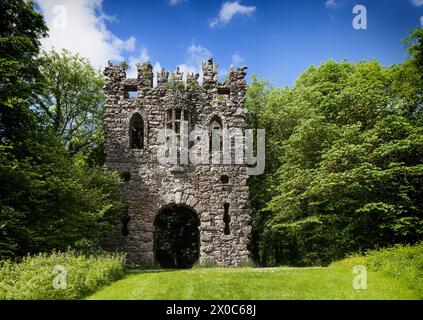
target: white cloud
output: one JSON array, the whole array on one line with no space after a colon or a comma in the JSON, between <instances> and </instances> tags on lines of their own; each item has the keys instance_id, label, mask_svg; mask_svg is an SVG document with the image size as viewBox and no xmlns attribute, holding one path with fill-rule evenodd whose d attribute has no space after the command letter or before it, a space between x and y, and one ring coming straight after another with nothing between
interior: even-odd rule
<instances>
[{"instance_id":1,"label":"white cloud","mask_svg":"<svg viewBox=\"0 0 423 320\"><path fill-rule=\"evenodd\" d=\"M150 59L147 48L142 48L139 56L138 57L130 56L128 60L128 64L127 77L132 78L138 77L137 76L137 71L136 64L150 61Z\"/></svg>"},{"instance_id":2,"label":"white cloud","mask_svg":"<svg viewBox=\"0 0 423 320\"><path fill-rule=\"evenodd\" d=\"M236 15L243 15L250 16L256 11L256 7L252 6L245 6L241 5L237 0L233 2L225 2L220 9L218 16L212 19L209 23L209 27L213 28L219 25L225 25L229 23L232 18Z\"/></svg>"},{"instance_id":3,"label":"white cloud","mask_svg":"<svg viewBox=\"0 0 423 320\"><path fill-rule=\"evenodd\" d=\"M414 5L418 7L423 6L423 0L411 0Z\"/></svg>"},{"instance_id":4,"label":"white cloud","mask_svg":"<svg viewBox=\"0 0 423 320\"><path fill-rule=\"evenodd\" d=\"M423 0L411 0L412 3L417 7L423 6ZM421 16L420 19L420 24L423 28L423 16Z\"/></svg>"},{"instance_id":5,"label":"white cloud","mask_svg":"<svg viewBox=\"0 0 423 320\"><path fill-rule=\"evenodd\" d=\"M208 59L212 56L211 52L206 48L201 46L202 45L196 45L194 44L187 48L188 59L187 60L189 64L196 65L201 65L202 62L207 60Z\"/></svg>"},{"instance_id":6,"label":"white cloud","mask_svg":"<svg viewBox=\"0 0 423 320\"><path fill-rule=\"evenodd\" d=\"M188 0L168 0L168 4L171 6L176 6L187 1Z\"/></svg>"},{"instance_id":7,"label":"white cloud","mask_svg":"<svg viewBox=\"0 0 423 320\"><path fill-rule=\"evenodd\" d=\"M325 4L326 8L331 9L336 9L337 7L337 5L336 0L326 0Z\"/></svg>"},{"instance_id":8,"label":"white cloud","mask_svg":"<svg viewBox=\"0 0 423 320\"><path fill-rule=\"evenodd\" d=\"M203 74L202 75L201 63L207 60L213 56L210 51L206 48L199 45L194 44L186 49L187 57L186 61L178 66L180 71L184 72L184 79L186 79L187 73L199 73L200 75L199 81L202 82Z\"/></svg>"},{"instance_id":9,"label":"white cloud","mask_svg":"<svg viewBox=\"0 0 423 320\"><path fill-rule=\"evenodd\" d=\"M159 62L156 62L153 67L153 76L154 74L153 83L154 88L157 84L157 72L161 71L162 69L162 67Z\"/></svg>"},{"instance_id":10,"label":"white cloud","mask_svg":"<svg viewBox=\"0 0 423 320\"><path fill-rule=\"evenodd\" d=\"M128 68L127 73L126 73L128 78L136 78L137 76L137 69L136 64L141 63L148 62L151 60L148 52L147 48L142 48L140 52L140 55L137 57L130 56L128 60ZM162 67L160 63L161 62L156 62L153 66L153 86L154 88L157 84L157 72L161 71Z\"/></svg>"},{"instance_id":11,"label":"white cloud","mask_svg":"<svg viewBox=\"0 0 423 320\"><path fill-rule=\"evenodd\" d=\"M233 66L236 67L240 66L243 63L244 59L237 53L236 53L232 55L231 58Z\"/></svg>"},{"instance_id":12,"label":"white cloud","mask_svg":"<svg viewBox=\"0 0 423 320\"><path fill-rule=\"evenodd\" d=\"M66 49L73 53L78 53L82 56L88 58L95 67L101 67L106 65L108 60L118 61L123 60L122 54L124 51L131 52L135 49L136 40L133 36L126 39L121 39L110 31L105 22L115 20L104 13L102 9L102 0L35 0L41 11L49 28L49 37L42 39L41 43L44 49L49 50L54 47L57 50Z\"/></svg>"},{"instance_id":13,"label":"white cloud","mask_svg":"<svg viewBox=\"0 0 423 320\"><path fill-rule=\"evenodd\" d=\"M141 51L140 58L141 62L145 62L150 60L150 58L148 54L148 50L145 48L144 47Z\"/></svg>"}]
</instances>

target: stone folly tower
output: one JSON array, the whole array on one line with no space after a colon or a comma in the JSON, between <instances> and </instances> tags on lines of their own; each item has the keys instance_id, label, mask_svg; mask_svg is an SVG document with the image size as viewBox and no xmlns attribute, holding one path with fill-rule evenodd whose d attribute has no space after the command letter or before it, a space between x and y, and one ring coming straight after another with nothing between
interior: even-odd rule
<instances>
[{"instance_id":1,"label":"stone folly tower","mask_svg":"<svg viewBox=\"0 0 423 320\"><path fill-rule=\"evenodd\" d=\"M188 74L184 84L183 75L178 69L169 76L169 72L162 70L157 73L157 84L153 89L153 69L150 63L137 65L138 73L137 78L126 78L126 64L116 65L110 63L105 69L106 82L105 86L106 100L104 119L106 167L119 173L122 178L121 197L128 206L128 218L122 219L115 232L106 237L104 245L107 249L127 252L127 263L142 264L153 264L155 260L155 218L162 210L171 206L188 208L198 216L198 241L200 262L213 261L221 266L231 266L236 265L249 258L250 253L248 247L251 231L251 214L249 206L246 165L240 164L186 164L180 165L160 164L157 156L160 143L158 139L159 131L170 127L179 135L181 121L187 121L189 129L196 128L208 129L210 133L231 128L245 129L247 125L244 104L247 87L245 79L245 67L230 70L226 82L218 83L218 67L211 59L202 64L203 76L202 84L198 83L199 74Z\"/></svg>"}]
</instances>

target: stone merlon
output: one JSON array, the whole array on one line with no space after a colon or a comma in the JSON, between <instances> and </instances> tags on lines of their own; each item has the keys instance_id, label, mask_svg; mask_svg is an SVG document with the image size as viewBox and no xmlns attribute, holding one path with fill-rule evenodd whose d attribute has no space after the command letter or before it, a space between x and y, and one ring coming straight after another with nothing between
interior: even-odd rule
<instances>
[{"instance_id":1,"label":"stone merlon","mask_svg":"<svg viewBox=\"0 0 423 320\"><path fill-rule=\"evenodd\" d=\"M141 88L153 88L153 68L150 62L141 63L136 65L137 71L137 78L133 79L127 78L126 74L127 66L126 62L124 61L119 64L113 64L110 60L104 71L104 75L106 76L106 85L112 83L115 85L112 87L120 91L117 87L118 84L128 84ZM238 85L245 86L246 66L243 66L236 69L232 67L229 71L227 78L223 83L219 83L218 78L218 64L214 63L210 58L207 62L203 62L201 66L203 78L201 86L207 90L212 90L224 86L235 87ZM170 80L178 82L183 80L184 73L178 68L173 72L169 72L162 68L160 71L156 72L157 85L159 86L168 83ZM186 76L186 82L191 84L196 83L199 85L200 73L188 73Z\"/></svg>"}]
</instances>

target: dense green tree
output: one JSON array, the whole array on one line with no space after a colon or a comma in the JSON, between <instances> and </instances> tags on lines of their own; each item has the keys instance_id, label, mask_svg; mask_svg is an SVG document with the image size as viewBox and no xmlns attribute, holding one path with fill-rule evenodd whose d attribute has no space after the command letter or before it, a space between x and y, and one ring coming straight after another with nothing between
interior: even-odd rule
<instances>
[{"instance_id":1,"label":"dense green tree","mask_svg":"<svg viewBox=\"0 0 423 320\"><path fill-rule=\"evenodd\" d=\"M404 43L407 49L407 52L413 63L415 63L422 71L423 65L423 28L416 28L410 32L409 36L404 39Z\"/></svg>"},{"instance_id":2,"label":"dense green tree","mask_svg":"<svg viewBox=\"0 0 423 320\"><path fill-rule=\"evenodd\" d=\"M115 174L106 172L100 168L89 168L84 163L75 164L73 160L58 142L53 146L54 140L50 140L50 144L40 144L36 146L37 160L27 158L19 161L7 153L0 153L0 231L2 235L0 242L0 257L11 257L56 249L65 250L69 247L82 249L98 246L101 239L105 232L109 231L116 218L121 212L122 207L118 200L117 187L120 181Z\"/></svg>"},{"instance_id":3,"label":"dense green tree","mask_svg":"<svg viewBox=\"0 0 423 320\"><path fill-rule=\"evenodd\" d=\"M393 97L396 98L395 101L398 106L407 116L417 118L422 122L423 114L423 28L412 30L409 36L404 41L409 59L404 63L393 67L394 71L395 71L392 78L393 83L392 88Z\"/></svg>"},{"instance_id":4,"label":"dense green tree","mask_svg":"<svg viewBox=\"0 0 423 320\"><path fill-rule=\"evenodd\" d=\"M31 2L22 0L6 0L0 2L0 204L0 259L18 257L26 254L56 249L83 248L98 244L102 236L121 212L117 192L120 181L116 174L107 172L100 168L87 166L84 157L72 157L69 151L63 145L63 141L55 128L49 124L36 108L39 98L51 89L47 75L40 72L39 39L46 35L47 29L40 14L35 11ZM102 99L99 93L99 78L87 78L86 87L95 91L92 104L101 105ZM78 65L69 64L69 74L75 75L74 71L83 72ZM74 61L79 58L68 58ZM86 71L88 66L84 64Z\"/></svg>"},{"instance_id":5,"label":"dense green tree","mask_svg":"<svg viewBox=\"0 0 423 320\"><path fill-rule=\"evenodd\" d=\"M32 136L36 122L33 114L27 107L33 103L35 94L39 89L41 79L36 58L39 52L39 38L46 35L47 29L42 16L33 9L33 4L28 1L6 0L0 2L0 141L1 145L13 145L15 154L20 150L20 146L17 142L22 142Z\"/></svg>"},{"instance_id":6,"label":"dense green tree","mask_svg":"<svg viewBox=\"0 0 423 320\"><path fill-rule=\"evenodd\" d=\"M42 93L38 97L37 104L38 110L59 136L63 143L72 154L83 151L89 147L94 147L101 143L102 135L101 125L104 102L104 96L103 92L104 78L102 74L94 69L88 60L64 50L60 53L53 50L50 53L43 52L41 59L40 68L44 81Z\"/></svg>"},{"instance_id":7,"label":"dense green tree","mask_svg":"<svg viewBox=\"0 0 423 320\"><path fill-rule=\"evenodd\" d=\"M423 185L423 132L420 113L421 109L419 57L421 39L413 31L410 52L412 58L401 64L385 68L375 61L355 63L329 61L318 67L312 66L301 75L292 88L268 88L254 80L250 89L256 98L254 103L247 103L253 124L266 128L266 160L270 159L271 165L267 166L263 177L250 179L253 200L257 255L263 265L289 264L296 265L313 265L326 264L350 253L398 243L413 243L423 238Z\"/></svg>"}]
</instances>

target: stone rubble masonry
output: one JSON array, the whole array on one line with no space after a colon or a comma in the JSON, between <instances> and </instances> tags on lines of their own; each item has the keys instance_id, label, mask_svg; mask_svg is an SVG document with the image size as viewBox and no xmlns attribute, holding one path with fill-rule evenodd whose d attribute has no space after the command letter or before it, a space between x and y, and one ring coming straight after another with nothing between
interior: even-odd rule
<instances>
[{"instance_id":1,"label":"stone rubble masonry","mask_svg":"<svg viewBox=\"0 0 423 320\"><path fill-rule=\"evenodd\" d=\"M157 159L157 132L165 127L168 110L183 109L185 113L190 113L190 128L194 127L208 129L212 118L219 117L224 128L248 128L244 105L247 89L245 67L230 70L226 82L218 83L218 67L211 59L202 64L203 76L202 84L198 83L199 74L187 74L187 84L182 82L183 74L179 69L170 74L165 69L157 73L157 86L153 88L153 68L149 62L137 65L138 75L136 79L126 78L126 64L114 65L110 61L104 72L106 79L105 88L106 100L104 120L106 167L131 178L121 186L121 200L128 205L129 222L127 226L128 234L121 232L122 227L120 223L104 240L104 248L113 251L124 251L127 255L127 263L149 265L154 264L154 223L156 215L165 207L174 204L190 207L199 216L199 230L200 262L213 261L220 266L236 266L250 257L249 246L251 231L251 212L249 201L246 169L245 165L184 165L175 170L174 165L160 165ZM144 122L144 149L130 149L130 119L136 113L140 113ZM230 235L224 235L224 203L229 204L230 226ZM220 181L223 174L229 177L229 182L225 184ZM137 97L130 97L127 91L136 91Z\"/></svg>"}]
</instances>

